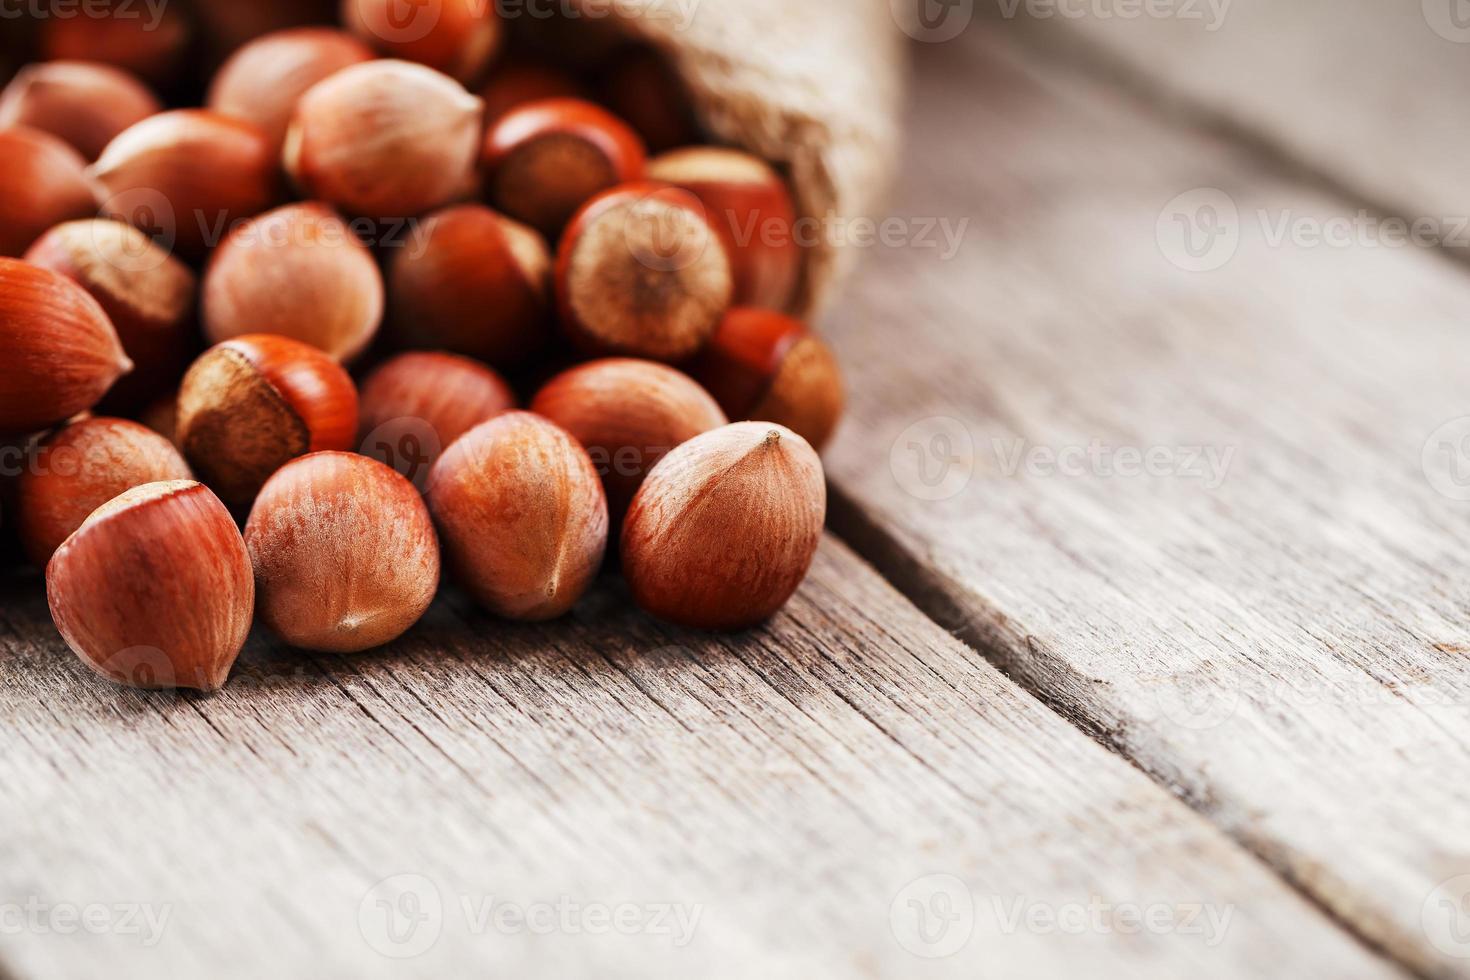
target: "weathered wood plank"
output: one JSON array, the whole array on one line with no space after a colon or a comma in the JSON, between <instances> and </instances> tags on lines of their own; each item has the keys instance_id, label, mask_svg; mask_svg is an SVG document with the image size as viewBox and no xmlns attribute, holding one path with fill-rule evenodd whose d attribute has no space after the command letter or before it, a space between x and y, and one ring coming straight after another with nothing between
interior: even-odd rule
<instances>
[{"instance_id":1,"label":"weathered wood plank","mask_svg":"<svg viewBox=\"0 0 1470 980\"><path fill-rule=\"evenodd\" d=\"M517 628L484 619L451 596L391 651L359 658L309 657L253 641L225 692L212 698L126 692L94 679L59 643L34 586L9 585L0 601L0 826L6 827L0 903L142 905L167 919L156 946L137 935L58 935L46 929L8 927L0 961L19 978L59 975L360 976L392 965L418 975L655 977L1182 976L1398 975L1195 813L1061 720L920 614L840 544L828 542L798 600L767 629L730 639L669 632L628 611L623 597L599 592L568 623ZM488 900L524 908L551 902L536 930L475 926ZM590 935L589 909L635 902L628 934ZM910 903L961 916L926 943L913 934ZM1105 918L1121 902L1155 909L1151 925ZM404 914L393 946L380 899ZM652 922L650 907L664 902L686 917ZM409 898L374 884L404 874ZM934 885L956 888L953 907L931 897Z\"/></svg>"},{"instance_id":2,"label":"weathered wood plank","mask_svg":"<svg viewBox=\"0 0 1470 980\"><path fill-rule=\"evenodd\" d=\"M1467 413L1470 288L1459 267L1423 250L1272 241L1277 222L1327 222L1354 208L1265 168L1250 151L1168 125L1102 85L1044 70L995 23L922 54L912 146L898 211L916 219L974 219L964 246L952 260L918 247L885 252L882 276L859 281L829 326L851 373L853 416L832 452L839 530L937 616L1062 712L1126 755L1395 957L1427 973L1470 976L1470 904L1454 905L1470 869L1470 505L1445 495L1464 489L1461 431L1440 426ZM1187 226L1201 248L1191 257L1178 234Z\"/></svg>"}]
</instances>

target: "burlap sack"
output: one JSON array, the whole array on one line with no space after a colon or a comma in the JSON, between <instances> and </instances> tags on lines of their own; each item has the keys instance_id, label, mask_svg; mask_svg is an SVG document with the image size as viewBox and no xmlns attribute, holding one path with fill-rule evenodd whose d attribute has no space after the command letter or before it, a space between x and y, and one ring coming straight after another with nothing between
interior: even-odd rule
<instances>
[{"instance_id":1,"label":"burlap sack","mask_svg":"<svg viewBox=\"0 0 1470 980\"><path fill-rule=\"evenodd\" d=\"M878 217L895 168L898 145L898 117L906 68L905 36L893 19L887 0L580 0L591 16L617 15L626 30L666 51L689 86L702 122L714 136L783 166L790 175L805 222L802 231L820 239L808 252L800 312L818 312L853 261L855 250L843 244L841 230L848 219Z\"/></svg>"}]
</instances>

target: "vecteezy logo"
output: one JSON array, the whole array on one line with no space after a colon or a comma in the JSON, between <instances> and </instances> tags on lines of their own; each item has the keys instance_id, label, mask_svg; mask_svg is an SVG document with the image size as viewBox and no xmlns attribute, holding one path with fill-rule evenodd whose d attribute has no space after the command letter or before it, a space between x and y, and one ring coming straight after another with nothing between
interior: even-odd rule
<instances>
[{"instance_id":1,"label":"vecteezy logo","mask_svg":"<svg viewBox=\"0 0 1470 980\"><path fill-rule=\"evenodd\" d=\"M973 897L965 883L953 875L934 874L915 879L898 892L890 906L890 927L899 944L910 953L925 958L942 958L955 954L967 944L974 930L975 918Z\"/></svg>"},{"instance_id":2,"label":"vecteezy logo","mask_svg":"<svg viewBox=\"0 0 1470 980\"><path fill-rule=\"evenodd\" d=\"M1421 925L1427 938L1441 952L1451 957L1470 959L1470 873L1453 877L1439 884L1426 899L1421 909Z\"/></svg>"},{"instance_id":3,"label":"vecteezy logo","mask_svg":"<svg viewBox=\"0 0 1470 980\"><path fill-rule=\"evenodd\" d=\"M955 39L967 28L974 18L974 0L890 0L890 9L894 20L907 35L916 40L927 43L939 43Z\"/></svg>"},{"instance_id":4,"label":"vecteezy logo","mask_svg":"<svg viewBox=\"0 0 1470 980\"><path fill-rule=\"evenodd\" d=\"M360 931L370 947L384 956L401 959L419 956L433 947L441 934L443 922L442 898L436 885L425 876L414 874L400 874L379 881L364 896L359 906L358 917Z\"/></svg>"},{"instance_id":5,"label":"vecteezy logo","mask_svg":"<svg viewBox=\"0 0 1470 980\"><path fill-rule=\"evenodd\" d=\"M1443 496L1460 501L1470 501L1470 416L1463 416L1444 423L1430 435L1422 450L1421 463L1424 474L1431 487Z\"/></svg>"},{"instance_id":6,"label":"vecteezy logo","mask_svg":"<svg viewBox=\"0 0 1470 980\"><path fill-rule=\"evenodd\" d=\"M384 422L367 435L360 448L361 453L384 463L414 484L421 493L427 488L428 477L433 463L441 453L443 448L438 432L427 420L416 417L402 417Z\"/></svg>"},{"instance_id":7,"label":"vecteezy logo","mask_svg":"<svg viewBox=\"0 0 1470 980\"><path fill-rule=\"evenodd\" d=\"M1169 677L1160 679L1156 689L1159 710L1163 717L1177 725L1190 730L1201 731L1216 727L1231 719L1236 713L1240 699L1237 691L1187 678Z\"/></svg>"},{"instance_id":8,"label":"vecteezy logo","mask_svg":"<svg viewBox=\"0 0 1470 980\"><path fill-rule=\"evenodd\" d=\"M890 469L898 485L915 498L928 501L940 501L954 498L968 486L975 468L975 455L973 439L967 427L960 421L951 417L935 416L918 421L904 430L894 442L890 451Z\"/></svg>"},{"instance_id":9,"label":"vecteezy logo","mask_svg":"<svg viewBox=\"0 0 1470 980\"><path fill-rule=\"evenodd\" d=\"M1436 34L1445 39L1457 43L1470 43L1470 0L1422 0L1422 11L1425 21Z\"/></svg>"},{"instance_id":10,"label":"vecteezy logo","mask_svg":"<svg viewBox=\"0 0 1470 980\"><path fill-rule=\"evenodd\" d=\"M178 234L177 217L170 201L160 191L141 187L122 191L106 200L98 210L101 214L133 227L159 248L120 253L112 244L97 241L100 251L126 272L135 273L150 271L166 262L177 241ZM108 233L103 226L94 226L93 239Z\"/></svg>"},{"instance_id":11,"label":"vecteezy logo","mask_svg":"<svg viewBox=\"0 0 1470 980\"><path fill-rule=\"evenodd\" d=\"M437 26L442 15L442 0L389 0L383 6L381 16L369 17L358 15L367 31L388 43L399 44L413 43L424 39Z\"/></svg>"},{"instance_id":12,"label":"vecteezy logo","mask_svg":"<svg viewBox=\"0 0 1470 980\"><path fill-rule=\"evenodd\" d=\"M1176 196L1161 210L1156 223L1156 239L1161 252L1168 261L1179 268L1194 272L1214 271L1226 265L1236 253L1240 238L1240 225L1238 208L1231 197L1217 188L1198 188Z\"/></svg>"}]
</instances>

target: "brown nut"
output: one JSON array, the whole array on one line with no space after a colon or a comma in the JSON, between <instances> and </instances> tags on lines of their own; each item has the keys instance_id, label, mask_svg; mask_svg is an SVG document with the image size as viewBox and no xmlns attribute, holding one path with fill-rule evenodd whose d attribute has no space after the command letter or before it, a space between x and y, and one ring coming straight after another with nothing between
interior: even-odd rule
<instances>
[{"instance_id":1,"label":"brown nut","mask_svg":"<svg viewBox=\"0 0 1470 980\"><path fill-rule=\"evenodd\" d=\"M393 251L388 266L394 339L402 346L441 349L472 356L504 369L519 367L545 348L549 335L551 258L538 233L480 205L460 205L434 213L417 228L409 245Z\"/></svg>"},{"instance_id":2,"label":"brown nut","mask_svg":"<svg viewBox=\"0 0 1470 980\"><path fill-rule=\"evenodd\" d=\"M229 512L207 488L190 480L147 484L129 490L100 507L57 550L47 568L47 594L53 618L67 644L92 670L118 683L141 688L192 688L210 692L222 687L250 629L254 603L254 579L244 542Z\"/></svg>"},{"instance_id":3,"label":"brown nut","mask_svg":"<svg viewBox=\"0 0 1470 980\"><path fill-rule=\"evenodd\" d=\"M248 506L268 478L289 460L310 452L350 449L355 441L358 408L356 390L349 376L336 361L310 345L275 335L250 335L226 341L205 352L186 373L178 395L177 438L195 471L232 507Z\"/></svg>"},{"instance_id":4,"label":"brown nut","mask_svg":"<svg viewBox=\"0 0 1470 980\"><path fill-rule=\"evenodd\" d=\"M730 265L724 249L704 217L703 208L689 192L661 184L641 183L620 186L593 199L570 223L560 245L554 278L563 329L585 354L621 354L665 361L679 361L696 353L713 334L730 305L733 286Z\"/></svg>"},{"instance_id":5,"label":"brown nut","mask_svg":"<svg viewBox=\"0 0 1470 980\"><path fill-rule=\"evenodd\" d=\"M402 61L381 60L348 67L312 87L300 98L285 141L284 158L288 173L304 193L357 215L382 219L415 217L470 193L482 124L482 104L456 81L425 66Z\"/></svg>"},{"instance_id":6,"label":"brown nut","mask_svg":"<svg viewBox=\"0 0 1470 980\"><path fill-rule=\"evenodd\" d=\"M563 427L584 445L604 482L612 525L618 527L647 472L671 450L698 435L727 424L727 418L713 398L691 378L670 366L645 360L610 358L577 366L553 378L537 393L529 409Z\"/></svg>"},{"instance_id":7,"label":"brown nut","mask_svg":"<svg viewBox=\"0 0 1470 980\"><path fill-rule=\"evenodd\" d=\"M256 126L204 110L176 110L152 116L124 131L109 144L89 171L110 196L103 208L108 215L126 221L187 257L198 257L221 240L232 224L267 209L278 192L278 167L265 136Z\"/></svg>"},{"instance_id":8,"label":"brown nut","mask_svg":"<svg viewBox=\"0 0 1470 980\"><path fill-rule=\"evenodd\" d=\"M641 140L624 122L594 104L579 99L559 98L526 103L508 111L488 128L481 157L488 199L500 210L555 239L580 207L595 195L611 187L641 179L646 156Z\"/></svg>"},{"instance_id":9,"label":"brown nut","mask_svg":"<svg viewBox=\"0 0 1470 980\"><path fill-rule=\"evenodd\" d=\"M98 206L96 188L87 176L85 162L73 148L54 135L24 127L0 129L0 256L18 257L39 237L54 224L95 214Z\"/></svg>"},{"instance_id":10,"label":"brown nut","mask_svg":"<svg viewBox=\"0 0 1470 980\"><path fill-rule=\"evenodd\" d=\"M238 49L215 75L208 92L207 107L215 112L254 124L267 136L273 158L279 160L296 102L310 87L345 68L371 60L374 53L358 40L342 31L319 27L285 30L260 37Z\"/></svg>"},{"instance_id":11,"label":"brown nut","mask_svg":"<svg viewBox=\"0 0 1470 980\"><path fill-rule=\"evenodd\" d=\"M769 310L734 309L725 317L712 340L689 367L690 373L715 397L732 419L777 422L798 432L819 451L828 443L840 420L845 402L841 375L836 357L826 343L795 319Z\"/></svg>"},{"instance_id":12,"label":"brown nut","mask_svg":"<svg viewBox=\"0 0 1470 980\"><path fill-rule=\"evenodd\" d=\"M720 235L731 263L735 284L733 304L785 311L793 305L800 274L801 252L796 239L796 215L791 195L783 178L763 160L738 150L710 147L695 147L671 152L650 162L648 176L689 190L703 202L709 222Z\"/></svg>"},{"instance_id":13,"label":"brown nut","mask_svg":"<svg viewBox=\"0 0 1470 980\"><path fill-rule=\"evenodd\" d=\"M263 623L288 644L305 649L341 653L359 652L393 641L415 624L432 603L439 582L440 552L432 521L419 493L402 476L375 460L349 453L321 451L292 461L277 471L263 487L251 512L243 534L254 566L259 615Z\"/></svg>"},{"instance_id":14,"label":"brown nut","mask_svg":"<svg viewBox=\"0 0 1470 980\"><path fill-rule=\"evenodd\" d=\"M432 468L426 495L450 566L465 589L486 608L508 619L532 621L551 620L568 612L590 586L603 560L608 534L607 506L601 484L587 453L568 433L546 420L527 412L511 412L479 425L454 443Z\"/></svg>"},{"instance_id":15,"label":"brown nut","mask_svg":"<svg viewBox=\"0 0 1470 980\"><path fill-rule=\"evenodd\" d=\"M21 70L0 95L0 129L25 126L48 132L69 144L87 160L94 160L115 136L139 121L162 111L162 104L144 84L129 73L101 63L60 61L32 64Z\"/></svg>"},{"instance_id":16,"label":"brown nut","mask_svg":"<svg viewBox=\"0 0 1470 980\"><path fill-rule=\"evenodd\" d=\"M377 333L384 312L384 285L376 261L343 219L324 204L306 203L283 206L238 226L214 253L203 280L202 315L206 338L213 343L256 332L266 324L273 333L307 343L342 361L349 361L364 351Z\"/></svg>"},{"instance_id":17,"label":"brown nut","mask_svg":"<svg viewBox=\"0 0 1470 980\"><path fill-rule=\"evenodd\" d=\"M699 132L688 91L667 58L657 50L643 45L631 45L615 53L599 80L598 90L604 103L637 131L651 152L658 153L697 142Z\"/></svg>"},{"instance_id":18,"label":"brown nut","mask_svg":"<svg viewBox=\"0 0 1470 980\"><path fill-rule=\"evenodd\" d=\"M133 226L109 219L89 219L59 225L40 238L25 255L25 261L62 274L78 284L97 300L111 321L135 369L112 388L98 407L131 413L157 396L159 388L176 385L195 347L194 337L197 282L194 272Z\"/></svg>"},{"instance_id":19,"label":"brown nut","mask_svg":"<svg viewBox=\"0 0 1470 980\"><path fill-rule=\"evenodd\" d=\"M508 384L489 367L464 357L438 352L405 352L383 363L366 378L360 388L360 420L361 452L386 464L422 488L433 464L448 446L476 425L516 408L516 396Z\"/></svg>"},{"instance_id":20,"label":"brown nut","mask_svg":"<svg viewBox=\"0 0 1470 980\"><path fill-rule=\"evenodd\" d=\"M43 439L32 452L32 462L20 476L17 488L17 524L26 553L33 563L43 567L60 544L75 531L92 512L126 490L147 483L193 479L187 464L167 439L137 423L116 418L88 417L72 423Z\"/></svg>"},{"instance_id":21,"label":"brown nut","mask_svg":"<svg viewBox=\"0 0 1470 980\"><path fill-rule=\"evenodd\" d=\"M0 360L0 433L24 434L41 431L95 405L116 380L133 368L108 317L96 301L74 282L55 272L14 259L0 258L0 349L6 353Z\"/></svg>"},{"instance_id":22,"label":"brown nut","mask_svg":"<svg viewBox=\"0 0 1470 980\"><path fill-rule=\"evenodd\" d=\"M493 124L511 110L528 103L547 99L562 98L580 99L586 97L586 90L572 75L557 68L535 61L512 57L499 63L478 92L485 105L485 117L488 124Z\"/></svg>"},{"instance_id":23,"label":"brown nut","mask_svg":"<svg viewBox=\"0 0 1470 980\"><path fill-rule=\"evenodd\" d=\"M671 452L649 473L628 514L621 539L622 566L636 604L665 621L698 629L735 630L755 626L782 608L806 576L821 538L826 506L826 490L821 463L815 451L800 436L777 424L741 422L698 436Z\"/></svg>"},{"instance_id":24,"label":"brown nut","mask_svg":"<svg viewBox=\"0 0 1470 980\"><path fill-rule=\"evenodd\" d=\"M39 25L38 46L42 61L85 61L102 63L130 72L155 84L171 81L178 73L187 55L192 32L188 21L175 4L141 4L123 0L91 0L82 11L73 10L72 16L50 16L42 18Z\"/></svg>"},{"instance_id":25,"label":"brown nut","mask_svg":"<svg viewBox=\"0 0 1470 980\"><path fill-rule=\"evenodd\" d=\"M494 3L487 0L437 0L431 3L404 4L399 0L342 0L341 21L360 38L386 56L424 64L467 84L481 76L501 47L504 27Z\"/></svg>"}]
</instances>

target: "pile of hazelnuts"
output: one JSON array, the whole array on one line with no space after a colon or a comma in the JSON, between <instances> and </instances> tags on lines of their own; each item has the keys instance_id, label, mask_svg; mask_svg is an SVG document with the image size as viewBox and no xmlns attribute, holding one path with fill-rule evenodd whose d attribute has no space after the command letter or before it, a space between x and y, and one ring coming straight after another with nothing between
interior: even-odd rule
<instances>
[{"instance_id":1,"label":"pile of hazelnuts","mask_svg":"<svg viewBox=\"0 0 1470 980\"><path fill-rule=\"evenodd\" d=\"M256 619L288 645L314 651L360 652L395 640L424 615L445 578L504 620L543 621L566 615L606 569L622 576L634 603L654 616L690 628L732 630L756 625L781 609L807 574L821 535L827 499L819 452L842 413L841 381L830 348L789 313L799 302L803 264L791 191L773 166L741 150L702 144L684 88L660 53L623 40L593 45L584 25L514 24L486 0L437 0L431 22L405 32L392 0L347 0L322 23L284 28L313 4L193 0L151 35L103 16L40 19L29 26L27 62L0 93L0 434L5 532L44 574L51 613L68 646L104 677L139 687L221 688Z\"/></svg>"}]
</instances>

